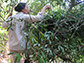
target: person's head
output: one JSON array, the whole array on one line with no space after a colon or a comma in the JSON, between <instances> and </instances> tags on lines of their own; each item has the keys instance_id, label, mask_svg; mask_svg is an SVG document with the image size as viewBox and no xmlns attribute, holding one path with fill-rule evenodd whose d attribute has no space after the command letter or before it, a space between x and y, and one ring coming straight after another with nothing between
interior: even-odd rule
<instances>
[{"instance_id":1,"label":"person's head","mask_svg":"<svg viewBox=\"0 0 84 63\"><path fill-rule=\"evenodd\" d=\"M15 11L20 12L22 12L26 14L29 14L30 9L28 9L28 5L25 3L20 3L15 7Z\"/></svg>"}]
</instances>

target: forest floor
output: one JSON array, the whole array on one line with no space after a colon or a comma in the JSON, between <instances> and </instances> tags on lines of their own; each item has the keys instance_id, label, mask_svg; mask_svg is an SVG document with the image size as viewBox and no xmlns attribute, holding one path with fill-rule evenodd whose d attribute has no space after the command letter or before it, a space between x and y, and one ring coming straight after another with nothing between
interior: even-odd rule
<instances>
[{"instance_id":1,"label":"forest floor","mask_svg":"<svg viewBox=\"0 0 84 63\"><path fill-rule=\"evenodd\" d=\"M0 63L11 63L11 59L9 58L11 58L9 54L8 56L9 53L8 48L8 43L6 46L7 48L1 53L0 54Z\"/></svg>"},{"instance_id":2,"label":"forest floor","mask_svg":"<svg viewBox=\"0 0 84 63\"><path fill-rule=\"evenodd\" d=\"M5 46L7 47L0 55L0 63L11 63L11 56L7 54L9 54L10 53L8 49L8 44ZM59 62L59 59L57 59L57 63L64 63L62 62L63 61ZM37 62L32 62L35 63ZM52 61L51 63L53 63ZM54 63L56 63L55 61Z\"/></svg>"},{"instance_id":3,"label":"forest floor","mask_svg":"<svg viewBox=\"0 0 84 63\"><path fill-rule=\"evenodd\" d=\"M10 63L10 61L8 57L10 56L5 55L3 58L3 54L0 54L0 63Z\"/></svg>"}]
</instances>

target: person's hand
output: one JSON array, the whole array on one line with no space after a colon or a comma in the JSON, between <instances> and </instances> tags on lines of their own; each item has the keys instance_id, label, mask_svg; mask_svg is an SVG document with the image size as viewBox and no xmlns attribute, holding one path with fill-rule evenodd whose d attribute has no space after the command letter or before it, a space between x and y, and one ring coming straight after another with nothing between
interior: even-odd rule
<instances>
[{"instance_id":1,"label":"person's hand","mask_svg":"<svg viewBox=\"0 0 84 63\"><path fill-rule=\"evenodd\" d=\"M47 5L43 8L47 9L51 9L52 8L48 5Z\"/></svg>"},{"instance_id":2,"label":"person's hand","mask_svg":"<svg viewBox=\"0 0 84 63\"><path fill-rule=\"evenodd\" d=\"M51 9L52 8L48 5L45 5L42 10L41 12L45 13L46 8L47 9Z\"/></svg>"}]
</instances>

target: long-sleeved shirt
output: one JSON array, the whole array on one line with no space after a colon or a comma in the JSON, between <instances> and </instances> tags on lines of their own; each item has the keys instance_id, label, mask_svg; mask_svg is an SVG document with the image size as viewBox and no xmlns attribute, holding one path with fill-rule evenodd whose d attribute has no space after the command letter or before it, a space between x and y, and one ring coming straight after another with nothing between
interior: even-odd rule
<instances>
[{"instance_id":1,"label":"long-sleeved shirt","mask_svg":"<svg viewBox=\"0 0 84 63\"><path fill-rule=\"evenodd\" d=\"M3 22L2 27L5 28L10 26L9 31L8 29L9 34L8 32L9 38L8 40L9 44L9 49L12 50L24 50L26 47L26 40L23 40L22 42L23 35L24 37L23 31L25 30L23 30L25 27L25 21L29 23L36 22L40 21L44 16L44 13L40 12L35 16L34 15L24 14L23 12L19 12L18 14L10 16L7 20ZM12 24L12 25L11 26L11 24ZM22 46L23 46L23 47L22 48Z\"/></svg>"}]
</instances>

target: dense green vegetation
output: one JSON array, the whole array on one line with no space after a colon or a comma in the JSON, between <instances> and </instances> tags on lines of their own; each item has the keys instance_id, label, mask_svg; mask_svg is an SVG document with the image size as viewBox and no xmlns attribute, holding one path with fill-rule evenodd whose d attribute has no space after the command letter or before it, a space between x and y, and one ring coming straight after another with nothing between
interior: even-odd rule
<instances>
[{"instance_id":1,"label":"dense green vegetation","mask_svg":"<svg viewBox=\"0 0 84 63\"><path fill-rule=\"evenodd\" d=\"M83 63L84 61L84 28L83 30L84 24L84 4L82 2L84 1L78 0L33 0L35 1L28 0L27 3L33 11L33 12L29 13L35 15L40 11L41 11L42 7L48 3L51 5L52 9L53 10L47 11L46 10L47 15L46 13L45 16L42 21L41 21L37 23L27 24L28 27L25 29L25 33L23 34L25 34L27 38L27 42L29 42L29 45L27 45L27 51L23 54L25 54L25 57L27 57L27 54L30 49L31 49L33 54L32 53L29 57L36 59L37 62L38 60L38 63L50 63L52 61L56 61L56 59L60 58L60 60L62 60L66 63L66 62L71 63L76 63L80 62ZM18 3L18 0L12 0L10 1L6 0L2 0L4 1L0 1L0 6L1 4L0 9L1 7L0 12L0 21L1 19L0 23L0 25L3 20L4 21L3 17L4 18L6 19L6 16L11 12L11 8ZM6 29L4 29L0 26L0 52L2 52L4 51L3 48L4 47L6 43L5 41L7 41L7 36L6 38L7 33ZM18 54L17 53L16 58L17 56L16 61L20 61L18 60L22 57ZM17 12L13 11L13 15L14 14ZM2 3L3 2L5 3Z\"/></svg>"}]
</instances>

